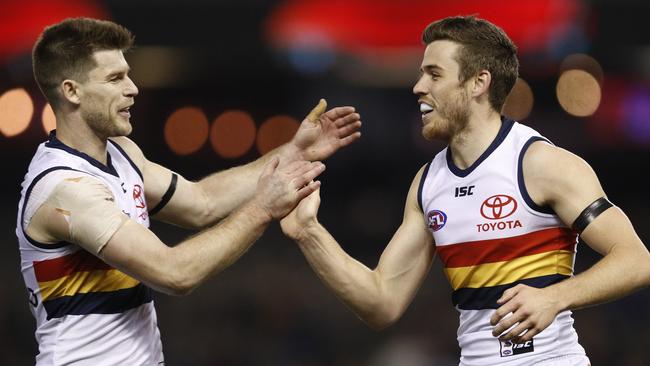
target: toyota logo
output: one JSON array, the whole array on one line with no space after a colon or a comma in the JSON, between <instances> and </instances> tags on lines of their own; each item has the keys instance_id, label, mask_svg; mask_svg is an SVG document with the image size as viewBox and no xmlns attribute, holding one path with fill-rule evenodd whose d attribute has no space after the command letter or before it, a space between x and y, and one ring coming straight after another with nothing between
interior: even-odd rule
<instances>
[{"instance_id":1,"label":"toyota logo","mask_svg":"<svg viewBox=\"0 0 650 366\"><path fill-rule=\"evenodd\" d=\"M517 207L517 203L515 199L508 195L498 194L499 195L494 195L486 199L483 203L481 207L481 214L484 218L494 220L498 219L502 219L510 216L516 211Z\"/></svg>"}]
</instances>

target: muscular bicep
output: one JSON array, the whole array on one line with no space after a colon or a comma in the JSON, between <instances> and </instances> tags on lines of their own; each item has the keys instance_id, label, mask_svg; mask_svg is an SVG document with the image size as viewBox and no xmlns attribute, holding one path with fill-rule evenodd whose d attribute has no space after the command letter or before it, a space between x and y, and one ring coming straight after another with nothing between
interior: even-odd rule
<instances>
[{"instance_id":1,"label":"muscular bicep","mask_svg":"<svg viewBox=\"0 0 650 366\"><path fill-rule=\"evenodd\" d=\"M606 196L595 173L588 163L579 157L565 150L541 142L532 144L524 159L524 171L525 183L532 198L539 204L551 207L554 211L567 226L571 227L584 210L598 199ZM590 247L602 254L608 253L614 245L622 243L626 245L638 239L625 214L616 207L610 207L589 222L581 236Z\"/></svg>"},{"instance_id":2,"label":"muscular bicep","mask_svg":"<svg viewBox=\"0 0 650 366\"><path fill-rule=\"evenodd\" d=\"M201 190L197 188L196 183L187 180L179 174L172 171L154 162L146 161L144 173L145 193L149 212L152 217L158 220L185 227L192 228L198 228L197 222L201 221L206 210L205 197L201 197Z\"/></svg>"}]
</instances>

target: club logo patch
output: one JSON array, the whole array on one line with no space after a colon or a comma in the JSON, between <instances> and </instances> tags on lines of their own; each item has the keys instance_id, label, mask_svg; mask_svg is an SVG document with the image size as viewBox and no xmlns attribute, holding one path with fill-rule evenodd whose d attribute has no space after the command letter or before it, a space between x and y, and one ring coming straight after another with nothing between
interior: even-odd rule
<instances>
[{"instance_id":1,"label":"club logo patch","mask_svg":"<svg viewBox=\"0 0 650 366\"><path fill-rule=\"evenodd\" d=\"M481 207L480 212L483 217L487 219L493 220L497 220L506 218L512 215L517 209L518 205L516 201L513 197L506 195L502 194L498 194L487 198L483 203Z\"/></svg>"},{"instance_id":2,"label":"club logo patch","mask_svg":"<svg viewBox=\"0 0 650 366\"><path fill-rule=\"evenodd\" d=\"M427 213L427 224L430 229L435 232L443 228L447 221L447 215L443 212L439 210L432 210Z\"/></svg>"}]
</instances>

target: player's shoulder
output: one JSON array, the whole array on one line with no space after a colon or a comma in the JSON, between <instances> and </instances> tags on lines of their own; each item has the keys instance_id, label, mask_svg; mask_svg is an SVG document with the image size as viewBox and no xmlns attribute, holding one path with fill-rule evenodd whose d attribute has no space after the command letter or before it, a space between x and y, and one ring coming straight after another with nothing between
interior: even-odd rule
<instances>
[{"instance_id":1,"label":"player's shoulder","mask_svg":"<svg viewBox=\"0 0 650 366\"><path fill-rule=\"evenodd\" d=\"M132 140L125 136L111 137L110 140L123 150L134 163L135 163L141 170L145 162L145 157L142 151L138 145Z\"/></svg>"},{"instance_id":2,"label":"player's shoulder","mask_svg":"<svg viewBox=\"0 0 650 366\"><path fill-rule=\"evenodd\" d=\"M586 161L577 155L565 149L551 144L544 140L533 141L526 151L523 160L525 170L533 170L542 173L561 173L574 171L576 169L583 169L589 166Z\"/></svg>"}]
</instances>

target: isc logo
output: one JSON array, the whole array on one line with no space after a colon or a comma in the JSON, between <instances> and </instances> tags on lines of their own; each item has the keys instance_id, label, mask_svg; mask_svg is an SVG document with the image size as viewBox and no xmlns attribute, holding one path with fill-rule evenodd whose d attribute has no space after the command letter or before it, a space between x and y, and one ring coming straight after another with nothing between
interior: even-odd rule
<instances>
[{"instance_id":1,"label":"isc logo","mask_svg":"<svg viewBox=\"0 0 650 366\"><path fill-rule=\"evenodd\" d=\"M473 195L473 190L475 186L473 185L470 186L456 187L455 188L455 197L460 197L469 196Z\"/></svg>"},{"instance_id":2,"label":"isc logo","mask_svg":"<svg viewBox=\"0 0 650 366\"><path fill-rule=\"evenodd\" d=\"M500 342L500 353L501 357L507 357L511 356L525 353L534 352L533 340L522 343L516 344L510 341Z\"/></svg>"}]
</instances>

